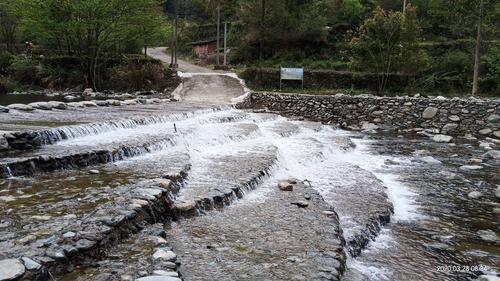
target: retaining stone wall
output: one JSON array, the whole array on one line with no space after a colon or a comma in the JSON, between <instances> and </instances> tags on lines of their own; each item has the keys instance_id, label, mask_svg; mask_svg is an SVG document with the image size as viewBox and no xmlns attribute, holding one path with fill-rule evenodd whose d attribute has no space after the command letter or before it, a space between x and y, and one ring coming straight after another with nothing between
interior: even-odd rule
<instances>
[{"instance_id":1,"label":"retaining stone wall","mask_svg":"<svg viewBox=\"0 0 500 281\"><path fill-rule=\"evenodd\" d=\"M381 128L397 131L419 131L430 134L443 134L455 136L461 136L467 134L480 135L500 139L500 99L446 98L442 97L427 98L423 97L381 97L369 95L360 95L356 96L340 94L332 95L316 95L288 94L264 92L254 92L247 99L237 106L241 108L266 109L288 115L300 116L311 120L337 124L344 128L359 129Z\"/></svg>"}]
</instances>

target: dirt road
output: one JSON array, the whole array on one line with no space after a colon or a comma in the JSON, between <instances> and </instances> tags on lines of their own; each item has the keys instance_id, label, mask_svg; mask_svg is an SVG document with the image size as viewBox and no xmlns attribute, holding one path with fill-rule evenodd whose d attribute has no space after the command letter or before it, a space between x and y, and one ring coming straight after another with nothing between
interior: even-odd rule
<instances>
[{"instance_id":1,"label":"dirt road","mask_svg":"<svg viewBox=\"0 0 500 281\"><path fill-rule=\"evenodd\" d=\"M231 104L236 97L242 96L245 92L241 81L236 78L236 75L226 72L212 70L204 67L198 66L182 60L178 60L180 76L184 79L181 85L174 91L174 95L179 101L210 106L215 105ZM169 64L171 57L165 53L165 48L161 47L148 49L148 55Z\"/></svg>"}]
</instances>

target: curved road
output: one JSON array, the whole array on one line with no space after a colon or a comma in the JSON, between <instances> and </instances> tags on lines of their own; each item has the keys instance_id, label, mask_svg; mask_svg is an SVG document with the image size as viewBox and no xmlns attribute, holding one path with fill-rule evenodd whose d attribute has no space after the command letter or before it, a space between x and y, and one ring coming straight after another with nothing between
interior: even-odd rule
<instances>
[{"instance_id":1,"label":"curved road","mask_svg":"<svg viewBox=\"0 0 500 281\"><path fill-rule=\"evenodd\" d=\"M178 60L180 75L183 79L182 83L174 92L174 97L180 101L210 106L215 105L231 104L236 97L242 96L245 92L244 88L240 80L236 79L235 74L221 71L215 71L204 67L198 66L182 60ZM151 57L161 60L165 63L170 64L171 55L166 54L166 48L162 47L148 49L147 53Z\"/></svg>"}]
</instances>

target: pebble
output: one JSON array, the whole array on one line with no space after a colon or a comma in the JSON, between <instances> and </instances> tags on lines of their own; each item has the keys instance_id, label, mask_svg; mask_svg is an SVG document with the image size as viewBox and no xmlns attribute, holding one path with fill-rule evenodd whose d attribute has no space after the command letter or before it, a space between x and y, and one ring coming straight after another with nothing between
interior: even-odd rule
<instances>
[{"instance_id":1,"label":"pebble","mask_svg":"<svg viewBox=\"0 0 500 281\"><path fill-rule=\"evenodd\" d=\"M458 169L463 170L478 170L483 169L483 167L478 165L466 165L462 166Z\"/></svg>"},{"instance_id":2,"label":"pebble","mask_svg":"<svg viewBox=\"0 0 500 281\"><path fill-rule=\"evenodd\" d=\"M99 174L101 172L97 170L89 170L89 173L93 175Z\"/></svg>"}]
</instances>

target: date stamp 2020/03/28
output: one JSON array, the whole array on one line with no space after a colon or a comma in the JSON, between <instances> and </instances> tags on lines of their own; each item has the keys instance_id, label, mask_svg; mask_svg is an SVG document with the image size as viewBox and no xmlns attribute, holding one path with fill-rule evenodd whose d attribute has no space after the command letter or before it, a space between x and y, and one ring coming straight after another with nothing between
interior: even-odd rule
<instances>
[{"instance_id":1,"label":"date stamp 2020/03/28","mask_svg":"<svg viewBox=\"0 0 500 281\"><path fill-rule=\"evenodd\" d=\"M484 265L441 265L436 267L437 272L486 272L491 271L491 267Z\"/></svg>"}]
</instances>

